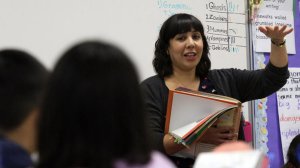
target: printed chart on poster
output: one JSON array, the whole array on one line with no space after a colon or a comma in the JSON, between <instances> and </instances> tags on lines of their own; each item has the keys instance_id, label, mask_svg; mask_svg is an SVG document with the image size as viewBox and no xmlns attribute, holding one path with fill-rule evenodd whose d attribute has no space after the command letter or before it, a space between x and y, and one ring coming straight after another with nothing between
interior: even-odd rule
<instances>
[{"instance_id":1,"label":"printed chart on poster","mask_svg":"<svg viewBox=\"0 0 300 168\"><path fill-rule=\"evenodd\" d=\"M282 147L282 151L284 160L285 163L287 158L286 159L287 152L289 145L292 140L296 135L300 134L300 68L289 68L290 73L290 77L287 82L287 84L280 89L277 93L277 100L278 112L280 131Z\"/></svg>"}]
</instances>

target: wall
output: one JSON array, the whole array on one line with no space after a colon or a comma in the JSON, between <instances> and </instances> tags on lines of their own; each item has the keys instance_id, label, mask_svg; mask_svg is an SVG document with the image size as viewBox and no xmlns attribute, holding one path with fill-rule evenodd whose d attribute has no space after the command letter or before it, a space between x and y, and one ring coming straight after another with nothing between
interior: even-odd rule
<instances>
[{"instance_id":1,"label":"wall","mask_svg":"<svg viewBox=\"0 0 300 168\"><path fill-rule=\"evenodd\" d=\"M96 38L107 40L120 46L129 54L136 64L142 80L154 74L151 62L153 58L154 44L157 38L159 29L164 20L172 14L182 12L194 14L204 23L208 39L211 45L211 50L212 68L218 68L235 67L244 69L248 68L247 46L245 17L245 5L244 0L191 0L187 1L183 0L149 0L145 1L137 0L129 0L125 1L121 0L53 0L49 1L37 0L1 0L0 11L0 48L11 47L17 47L25 49L37 56L47 67L52 68L59 55L69 46L75 42L83 39ZM229 48L230 52L225 50ZM221 40L229 40L225 42Z\"/></svg>"}]
</instances>

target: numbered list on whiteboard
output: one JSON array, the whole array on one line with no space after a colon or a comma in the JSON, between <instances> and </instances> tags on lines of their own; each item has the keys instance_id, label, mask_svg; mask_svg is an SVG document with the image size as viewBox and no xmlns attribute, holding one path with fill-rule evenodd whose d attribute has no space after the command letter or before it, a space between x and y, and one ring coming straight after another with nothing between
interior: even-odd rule
<instances>
[{"instance_id":1,"label":"numbered list on whiteboard","mask_svg":"<svg viewBox=\"0 0 300 168\"><path fill-rule=\"evenodd\" d=\"M246 20L245 5L244 1L240 1L220 0L216 1L210 0L206 0L206 11L204 11L205 15L205 31L210 48L211 58L213 63L224 60L224 57L233 58L231 57L236 57L236 61L241 63L244 62L243 68L247 67L246 65L246 61L239 61L240 59L244 59L247 55L246 44L247 46L246 35ZM226 67L226 63L223 61L219 63L222 64ZM222 55L223 59L218 58ZM232 67L231 65L227 67Z\"/></svg>"}]
</instances>

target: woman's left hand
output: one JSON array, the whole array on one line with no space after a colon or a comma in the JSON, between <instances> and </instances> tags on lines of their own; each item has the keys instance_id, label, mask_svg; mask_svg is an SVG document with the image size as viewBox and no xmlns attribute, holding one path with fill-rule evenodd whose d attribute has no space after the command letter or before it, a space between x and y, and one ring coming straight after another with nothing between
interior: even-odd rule
<instances>
[{"instance_id":1,"label":"woman's left hand","mask_svg":"<svg viewBox=\"0 0 300 168\"><path fill-rule=\"evenodd\" d=\"M259 26L259 30L263 33L268 37L272 39L273 40L279 40L283 41L285 36L292 32L293 30L293 28L288 28L287 25L283 25L285 26Z\"/></svg>"}]
</instances>

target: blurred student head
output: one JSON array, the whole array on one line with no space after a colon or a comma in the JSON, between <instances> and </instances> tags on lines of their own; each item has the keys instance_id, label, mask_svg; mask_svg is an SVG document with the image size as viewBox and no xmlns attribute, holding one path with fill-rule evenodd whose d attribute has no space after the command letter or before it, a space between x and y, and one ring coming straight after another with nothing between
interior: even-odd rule
<instances>
[{"instance_id":1,"label":"blurred student head","mask_svg":"<svg viewBox=\"0 0 300 168\"><path fill-rule=\"evenodd\" d=\"M126 55L118 48L109 44L97 41L86 41L73 46L64 53L57 63L49 80L49 84L46 90L39 126L39 167L111 167L115 159L124 159L129 162L142 163L146 163L149 159L149 148L147 144L147 135L145 131L143 107L142 99L140 94L139 83L135 69L132 63Z\"/></svg>"},{"instance_id":2,"label":"blurred student head","mask_svg":"<svg viewBox=\"0 0 300 168\"><path fill-rule=\"evenodd\" d=\"M241 151L249 151L254 149L250 146L250 145L243 141L229 141L231 142L227 142L220 145L216 147L213 151L214 152L224 152Z\"/></svg>"},{"instance_id":3,"label":"blurred student head","mask_svg":"<svg viewBox=\"0 0 300 168\"><path fill-rule=\"evenodd\" d=\"M36 120L38 115L38 111L41 99L48 75L48 71L46 69L40 62L27 52L17 49L5 49L0 51L0 142L1 140L0 149L1 160L0 166L7 167L27 167L32 165L29 153L36 151Z\"/></svg>"},{"instance_id":4,"label":"blurred student head","mask_svg":"<svg viewBox=\"0 0 300 168\"><path fill-rule=\"evenodd\" d=\"M226 142L218 146L211 152L204 152L199 154L197 158L195 163L194 168L200 168L221 167L242 168L246 167L248 168L253 167L257 168L258 166L256 165L260 165L260 168L265 168L269 166L269 162L267 157L260 151L254 149L247 143L243 141L229 141L231 142Z\"/></svg>"},{"instance_id":5,"label":"blurred student head","mask_svg":"<svg viewBox=\"0 0 300 168\"><path fill-rule=\"evenodd\" d=\"M34 57L23 51L14 49L0 50L0 117L0 131L7 132L13 130L20 126L25 119L32 111L38 107L40 102L43 89L48 73L45 67L37 60Z\"/></svg>"},{"instance_id":6,"label":"blurred student head","mask_svg":"<svg viewBox=\"0 0 300 168\"><path fill-rule=\"evenodd\" d=\"M284 166L284 168L299 168L300 166L300 134L296 136L295 136L291 142L289 148L288 147L287 158L287 162Z\"/></svg>"}]
</instances>

